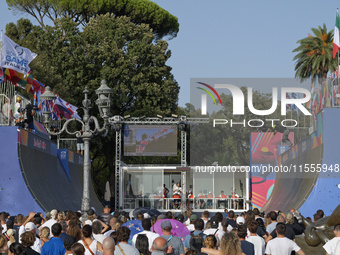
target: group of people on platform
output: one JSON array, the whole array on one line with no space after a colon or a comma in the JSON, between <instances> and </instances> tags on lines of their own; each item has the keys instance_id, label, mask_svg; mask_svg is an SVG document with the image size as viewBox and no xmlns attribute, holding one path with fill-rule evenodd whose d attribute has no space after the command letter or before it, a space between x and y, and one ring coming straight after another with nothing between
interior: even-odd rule
<instances>
[{"instance_id":1,"label":"group of people on platform","mask_svg":"<svg viewBox=\"0 0 340 255\"><path fill-rule=\"evenodd\" d=\"M222 189L220 195L214 197L213 193L210 191L203 192L201 189L197 195L197 196L194 195L192 189L191 189L185 193L185 202L187 207L191 209L224 209L228 208L233 209L244 209L243 201L238 194L234 191L231 192L231 195L226 195ZM153 199L148 206L153 207L159 209L180 209L182 204L182 200L183 192L180 182L175 183L172 189L171 193L164 183L162 188L160 181L154 192L146 197ZM166 199L170 199L169 208L166 208Z\"/></svg>"},{"instance_id":2,"label":"group of people on platform","mask_svg":"<svg viewBox=\"0 0 340 255\"><path fill-rule=\"evenodd\" d=\"M22 128L26 128L27 130L32 131L34 128L34 117L37 108L32 105L31 103L27 104L25 108L22 105L22 98L19 96L17 96L15 102L15 103L12 107L11 103L11 99L7 99L5 103L2 106L2 110L0 114L0 124L14 125L18 126Z\"/></svg>"},{"instance_id":3,"label":"group of people on platform","mask_svg":"<svg viewBox=\"0 0 340 255\"><path fill-rule=\"evenodd\" d=\"M4 212L0 213L1 226L0 245L0 255L65 255L69 254L80 255L157 255L174 254L178 255L191 254L202 255L206 254L219 255L231 254L236 255L257 255L270 254L275 255L288 254L305 254L295 242L295 236L304 234L304 227L301 216L298 211L292 210L286 214L276 211L272 211L265 215L256 208L237 215L233 211L217 212L213 217L209 211L205 211L198 217L190 208L185 215L180 214L175 217L171 211L153 218L146 213L138 213L136 219L141 221L143 231L130 236L131 232L129 228L121 225L131 220L126 212L122 211L111 212L110 207L106 206L101 213L97 214L92 208L84 215L79 212L53 210L45 215L39 213L31 212L27 217L21 214L12 216ZM340 223L334 227L335 237L324 245L325 254L333 255L340 250ZM176 220L184 224L191 233L181 238L172 234L173 224L171 220ZM152 227L159 220L162 234L158 234L152 231ZM325 217L321 211L314 215L315 220Z\"/></svg>"}]
</instances>

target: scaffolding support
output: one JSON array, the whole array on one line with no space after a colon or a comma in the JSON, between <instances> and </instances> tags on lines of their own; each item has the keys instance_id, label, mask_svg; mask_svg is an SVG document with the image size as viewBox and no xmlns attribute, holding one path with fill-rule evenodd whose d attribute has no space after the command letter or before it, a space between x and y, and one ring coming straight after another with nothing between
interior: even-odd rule
<instances>
[{"instance_id":1,"label":"scaffolding support","mask_svg":"<svg viewBox=\"0 0 340 255\"><path fill-rule=\"evenodd\" d=\"M210 119L206 118L188 118L185 116L180 116L179 118L159 117L150 118L140 117L127 117L117 116L118 115L109 118L109 122L112 126L112 127L116 132L116 140L115 163L115 210L119 210L123 205L123 180L121 154L121 148L122 137L121 133L124 124L135 125L139 124L142 125L154 125L161 124L168 125L166 124L178 125L181 132L181 167L187 167L187 160L186 156L187 150L187 136L188 126L192 123L208 123ZM184 212L185 208L186 184L186 171L181 171L182 187L182 206L181 210Z\"/></svg>"}]
</instances>

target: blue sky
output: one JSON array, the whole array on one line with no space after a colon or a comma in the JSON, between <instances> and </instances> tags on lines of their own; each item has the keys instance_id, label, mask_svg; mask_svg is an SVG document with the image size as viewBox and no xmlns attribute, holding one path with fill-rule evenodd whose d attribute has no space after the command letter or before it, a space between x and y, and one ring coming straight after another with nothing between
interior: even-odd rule
<instances>
[{"instance_id":1,"label":"blue sky","mask_svg":"<svg viewBox=\"0 0 340 255\"><path fill-rule=\"evenodd\" d=\"M308 0L295 1L291 0L283 1L261 0L263 1L191 0L152 0L160 6L179 18L180 30L177 37L169 41L169 48L173 53L168 63L173 69L173 73L180 86L179 106L183 106L190 101L190 78L294 78L294 66L292 50L296 48L298 40L305 37L311 32L311 28L325 23L328 29L334 29L336 14L336 8L340 6L340 1L326 1ZM20 14L13 15L12 11L2 8L0 18L0 29L5 30L6 23L13 22L23 17L32 19L28 16Z\"/></svg>"}]
</instances>

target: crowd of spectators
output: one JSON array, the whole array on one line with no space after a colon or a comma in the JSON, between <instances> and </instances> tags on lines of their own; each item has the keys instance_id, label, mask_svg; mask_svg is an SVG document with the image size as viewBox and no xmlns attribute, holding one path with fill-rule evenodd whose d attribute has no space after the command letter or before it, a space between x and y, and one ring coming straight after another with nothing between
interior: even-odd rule
<instances>
[{"instance_id":1,"label":"crowd of spectators","mask_svg":"<svg viewBox=\"0 0 340 255\"><path fill-rule=\"evenodd\" d=\"M139 213L135 219L130 219L129 215L123 211L112 213L107 205L102 212L97 214L92 208L84 215L79 212L53 210L45 214L32 212L27 216L21 215L12 216L4 212L0 213L1 226L0 245L0 255L65 255L69 254L80 255L159 255L169 254L178 255L191 254L202 255L206 254L219 255L257 255L270 254L275 255L288 254L305 254L295 241L296 235L303 235L305 228L302 222L302 218L298 211L292 210L285 214L279 211L272 211L265 215L256 208L236 215L233 211L218 212L213 215L208 211L204 211L200 216L189 210L184 214L175 215L171 212L152 217L145 213ZM330 255L338 254L336 250L340 251L340 224L333 227L335 237L324 245L325 253ZM190 234L182 237L173 235L173 227L172 220L177 220L185 225ZM122 225L130 220L140 220L143 230L131 237L131 230L127 227ZM162 233L153 232L153 226L158 220L160 224ZM323 210L319 210L314 216L314 220L321 220L324 216Z\"/></svg>"}]
</instances>

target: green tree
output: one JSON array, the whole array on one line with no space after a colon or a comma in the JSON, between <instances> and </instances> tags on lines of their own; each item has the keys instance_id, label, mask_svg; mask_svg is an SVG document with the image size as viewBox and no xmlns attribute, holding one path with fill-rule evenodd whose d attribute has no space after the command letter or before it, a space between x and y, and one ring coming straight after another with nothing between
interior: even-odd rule
<instances>
[{"instance_id":1,"label":"green tree","mask_svg":"<svg viewBox=\"0 0 340 255\"><path fill-rule=\"evenodd\" d=\"M91 17L94 17L98 14L102 14L111 13L118 17L121 16L126 16L130 17L132 22L139 24L145 23L150 25L158 39L168 35L171 37L175 37L179 30L179 26L178 19L167 11L161 8L154 2L147 0L6 0L8 7L14 11L26 13L35 18L44 29L46 29L46 18L50 20L56 25L59 18L70 18L74 20L76 24L85 26L90 20Z\"/></svg>"},{"instance_id":2,"label":"green tree","mask_svg":"<svg viewBox=\"0 0 340 255\"><path fill-rule=\"evenodd\" d=\"M12 39L24 46L31 45L30 49L38 54L32 65L37 61L40 65L33 69L33 74L36 78L50 87L65 100L77 106L81 105L84 87L87 86L90 91L90 98L93 103L97 99L94 91L100 84L101 79L106 79L108 84L114 91L112 98L111 115L155 116L157 114L169 115L178 111L177 103L179 90L179 86L171 73L171 67L167 66L166 62L171 56L167 42L162 40L154 41L155 37L147 24L136 25L127 17L116 17L110 13L92 18L83 31L79 30L76 23L70 19L62 19L58 21L56 27L47 27L46 31L20 20L16 25L12 23L7 26L6 34L13 36ZM115 135L113 131L106 138L96 137L91 141L91 154L94 183L101 183L109 177L113 193L114 189ZM17 31L26 31L21 27L27 27L28 34L23 36ZM99 115L94 105L90 115ZM34 32L34 38L30 37Z\"/></svg>"},{"instance_id":3,"label":"green tree","mask_svg":"<svg viewBox=\"0 0 340 255\"><path fill-rule=\"evenodd\" d=\"M298 54L294 57L295 65L295 77L303 81L310 78L314 81L317 77L319 80L326 79L328 71L333 71L336 69L338 60L332 57L333 41L333 29L328 32L324 23L323 27L319 26L316 28L312 28L313 35L308 34L308 37L302 39L297 42L300 45L292 51Z\"/></svg>"}]
</instances>

